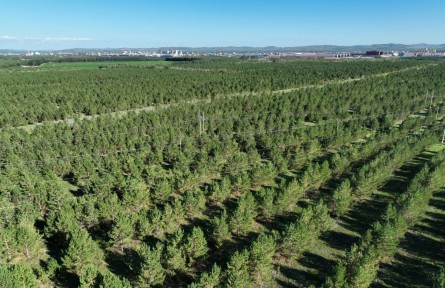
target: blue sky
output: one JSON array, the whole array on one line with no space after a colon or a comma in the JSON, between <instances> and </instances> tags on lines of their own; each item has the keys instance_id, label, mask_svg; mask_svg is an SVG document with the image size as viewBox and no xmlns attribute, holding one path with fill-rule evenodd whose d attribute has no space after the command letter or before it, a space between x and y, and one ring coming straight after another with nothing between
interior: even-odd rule
<instances>
[{"instance_id":1,"label":"blue sky","mask_svg":"<svg viewBox=\"0 0 445 288\"><path fill-rule=\"evenodd\" d=\"M64 1L48 0L5 0L0 2L0 49L56 49L80 47L89 48L98 48L182 46L198 47L207 46L292 46L329 44L342 45L388 43L430 43L434 44L445 43L445 0L380 0L366 1L340 0L305 0L250 0L190 0L186 1L90 0Z\"/></svg>"}]
</instances>

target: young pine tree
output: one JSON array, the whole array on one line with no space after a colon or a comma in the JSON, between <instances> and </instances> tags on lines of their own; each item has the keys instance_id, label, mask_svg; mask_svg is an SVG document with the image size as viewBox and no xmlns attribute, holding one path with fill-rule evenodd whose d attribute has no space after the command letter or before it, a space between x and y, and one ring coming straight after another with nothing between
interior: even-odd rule
<instances>
[{"instance_id":1,"label":"young pine tree","mask_svg":"<svg viewBox=\"0 0 445 288\"><path fill-rule=\"evenodd\" d=\"M230 230L230 229L227 218L227 214L225 210L224 210L222 214L218 217L215 217L212 221L212 237L215 242L217 247L221 247L223 245L224 241L230 240L232 236Z\"/></svg>"},{"instance_id":2,"label":"young pine tree","mask_svg":"<svg viewBox=\"0 0 445 288\"><path fill-rule=\"evenodd\" d=\"M118 249L122 253L124 253L124 249L128 246L133 236L134 231L134 227L133 222L129 216L123 215L122 214L117 217L109 234L110 241L112 245Z\"/></svg>"},{"instance_id":3,"label":"young pine tree","mask_svg":"<svg viewBox=\"0 0 445 288\"><path fill-rule=\"evenodd\" d=\"M186 256L188 260L188 264L191 265L195 262L195 260L206 255L207 251L208 251L207 242L204 234L200 227L194 227L191 234L186 238L184 247Z\"/></svg>"},{"instance_id":4,"label":"young pine tree","mask_svg":"<svg viewBox=\"0 0 445 288\"><path fill-rule=\"evenodd\" d=\"M184 270L186 266L186 259L184 255L184 251L183 244L184 233L182 229L178 229L166 246L165 261L167 263L168 269L173 270Z\"/></svg>"},{"instance_id":5,"label":"young pine tree","mask_svg":"<svg viewBox=\"0 0 445 288\"><path fill-rule=\"evenodd\" d=\"M343 215L348 211L349 207L350 206L353 199L351 186L350 182L347 178L346 180L342 182L338 188L334 191L332 199L332 202L331 206L334 213L337 217L339 217Z\"/></svg>"},{"instance_id":6,"label":"young pine tree","mask_svg":"<svg viewBox=\"0 0 445 288\"><path fill-rule=\"evenodd\" d=\"M65 254L62 259L63 266L68 270L80 276L84 273L86 268L90 265L97 267L103 266L103 254L97 243L91 238L87 231L79 227L77 227L70 232L69 237L69 244Z\"/></svg>"},{"instance_id":7,"label":"young pine tree","mask_svg":"<svg viewBox=\"0 0 445 288\"><path fill-rule=\"evenodd\" d=\"M256 241L255 241L250 249L250 271L251 277L255 287L270 287L273 280L274 262L274 257L276 249L276 246L274 237L261 234Z\"/></svg>"},{"instance_id":8,"label":"young pine tree","mask_svg":"<svg viewBox=\"0 0 445 288\"><path fill-rule=\"evenodd\" d=\"M200 277L198 281L188 286L188 288L215 288L219 286L221 282L221 269L218 265L214 264L211 271L209 273L207 272L203 273Z\"/></svg>"},{"instance_id":9,"label":"young pine tree","mask_svg":"<svg viewBox=\"0 0 445 288\"><path fill-rule=\"evenodd\" d=\"M250 278L249 271L249 254L247 250L240 252L236 251L232 256L227 266L227 280L226 287L231 288L244 288L253 287L252 282Z\"/></svg>"},{"instance_id":10,"label":"young pine tree","mask_svg":"<svg viewBox=\"0 0 445 288\"><path fill-rule=\"evenodd\" d=\"M254 221L254 219L257 215L256 208L256 203L254 198L251 193L247 193L238 199L238 205L231 218L230 224L232 232L233 232L239 235L246 233L251 227Z\"/></svg>"},{"instance_id":11,"label":"young pine tree","mask_svg":"<svg viewBox=\"0 0 445 288\"><path fill-rule=\"evenodd\" d=\"M139 254L141 261L140 270L138 280L138 284L142 287L150 287L156 285L162 285L165 279L166 275L165 270L161 263L161 261L163 250L163 245L159 243L154 247L150 247L143 243L139 250Z\"/></svg>"}]
</instances>

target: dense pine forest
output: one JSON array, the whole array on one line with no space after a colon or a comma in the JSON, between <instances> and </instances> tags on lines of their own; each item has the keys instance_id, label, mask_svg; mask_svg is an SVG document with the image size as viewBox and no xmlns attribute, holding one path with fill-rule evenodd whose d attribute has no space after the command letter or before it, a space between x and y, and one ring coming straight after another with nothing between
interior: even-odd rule
<instances>
[{"instance_id":1,"label":"dense pine forest","mask_svg":"<svg viewBox=\"0 0 445 288\"><path fill-rule=\"evenodd\" d=\"M18 67L16 60L0 59L0 265L0 287L183 287L196 288L229 287L445 287L445 145L441 144L445 121L445 63L441 60L283 60L265 61L205 57L191 61L157 61L148 65L129 63L104 64L99 61L94 69L68 63L60 66L46 63L33 67Z\"/></svg>"}]
</instances>

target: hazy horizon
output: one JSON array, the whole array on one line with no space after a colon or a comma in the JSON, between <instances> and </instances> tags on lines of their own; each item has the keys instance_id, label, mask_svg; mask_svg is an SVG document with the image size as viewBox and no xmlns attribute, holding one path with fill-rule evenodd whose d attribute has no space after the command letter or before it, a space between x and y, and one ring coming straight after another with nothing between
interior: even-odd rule
<instances>
[{"instance_id":1,"label":"hazy horizon","mask_svg":"<svg viewBox=\"0 0 445 288\"><path fill-rule=\"evenodd\" d=\"M238 49L255 49L259 50L264 49L275 48L278 50L287 49L306 48L315 47L313 48L322 47L334 47L343 48L366 47L375 47L391 45L396 46L401 46L414 47L419 46L419 48L441 47L445 46L445 43L414 43L410 44L402 43L384 43L362 44L358 43L353 45L343 45L327 44L313 45L291 46L276 46L272 45L262 46L194 46L170 46L148 47L93 47L89 48L81 47L70 47L58 49L36 49L4 48L0 47L0 50L11 51L54 51L77 50L123 50L127 49L132 50L154 50L170 48L191 50L195 49L199 50L206 49L227 49L231 48Z\"/></svg>"}]
</instances>

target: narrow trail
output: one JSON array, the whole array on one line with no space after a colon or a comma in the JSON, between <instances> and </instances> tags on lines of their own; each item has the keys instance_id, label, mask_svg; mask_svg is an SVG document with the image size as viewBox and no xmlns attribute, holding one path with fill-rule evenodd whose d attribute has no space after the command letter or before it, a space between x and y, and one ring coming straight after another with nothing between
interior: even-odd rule
<instances>
[{"instance_id":1,"label":"narrow trail","mask_svg":"<svg viewBox=\"0 0 445 288\"><path fill-rule=\"evenodd\" d=\"M184 100L173 103L169 103L156 105L147 106L105 113L92 115L80 114L76 114L77 117L73 117L57 120L45 121L31 124L0 129L0 131L7 129L23 129L29 132L31 132L35 127L47 124L57 124L64 123L72 126L76 121L92 120L102 116L123 117L130 113L138 114L142 112L153 112L168 109L168 108L183 105L191 105L201 103L205 103L210 104L213 100L224 99L228 99L236 97L241 97L254 96L266 93L277 95L275 94L289 93L295 91L310 89L320 89L326 86L333 85L339 85L353 82L362 81L372 78L386 77L391 74L401 73L412 70L417 70L430 68L439 65L437 64L429 64L424 66L416 66L389 72L375 74L365 77L336 80L331 80L318 84L305 85L300 87L258 92L245 92L233 93L229 95L218 95L212 98L208 98Z\"/></svg>"}]
</instances>

